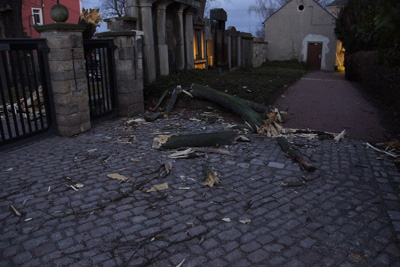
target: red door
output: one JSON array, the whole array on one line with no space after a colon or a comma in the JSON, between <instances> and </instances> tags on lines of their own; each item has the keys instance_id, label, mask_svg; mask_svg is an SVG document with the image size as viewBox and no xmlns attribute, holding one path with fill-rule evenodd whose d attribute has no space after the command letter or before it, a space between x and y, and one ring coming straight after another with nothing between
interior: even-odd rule
<instances>
[{"instance_id":1,"label":"red door","mask_svg":"<svg viewBox=\"0 0 400 267\"><path fill-rule=\"evenodd\" d=\"M308 43L308 44L307 65L309 70L320 70L321 68L322 48L322 43Z\"/></svg>"}]
</instances>

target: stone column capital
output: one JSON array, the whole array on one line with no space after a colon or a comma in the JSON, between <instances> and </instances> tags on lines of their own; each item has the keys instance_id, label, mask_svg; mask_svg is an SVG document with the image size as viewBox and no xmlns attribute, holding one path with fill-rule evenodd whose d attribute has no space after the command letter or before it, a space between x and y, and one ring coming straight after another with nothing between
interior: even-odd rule
<instances>
[{"instance_id":1,"label":"stone column capital","mask_svg":"<svg viewBox=\"0 0 400 267\"><path fill-rule=\"evenodd\" d=\"M189 16L194 14L195 8L194 8L191 6L190 6L184 10L185 15Z\"/></svg>"},{"instance_id":2,"label":"stone column capital","mask_svg":"<svg viewBox=\"0 0 400 267\"><path fill-rule=\"evenodd\" d=\"M156 4L156 10L166 10L167 6L171 4L172 2L173 4L173 1L167 0L161 0L163 1L158 1Z\"/></svg>"},{"instance_id":3,"label":"stone column capital","mask_svg":"<svg viewBox=\"0 0 400 267\"><path fill-rule=\"evenodd\" d=\"M176 12L182 14L183 14L183 12L188 6L184 4L182 4L180 3L175 9Z\"/></svg>"},{"instance_id":4,"label":"stone column capital","mask_svg":"<svg viewBox=\"0 0 400 267\"><path fill-rule=\"evenodd\" d=\"M158 0L140 0L138 3L140 7L152 7L152 5Z\"/></svg>"}]
</instances>

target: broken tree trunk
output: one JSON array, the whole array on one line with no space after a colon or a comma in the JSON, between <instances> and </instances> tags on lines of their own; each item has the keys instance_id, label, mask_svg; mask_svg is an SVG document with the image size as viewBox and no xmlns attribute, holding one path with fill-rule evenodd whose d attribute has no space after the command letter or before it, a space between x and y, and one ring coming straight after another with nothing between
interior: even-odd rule
<instances>
[{"instance_id":1,"label":"broken tree trunk","mask_svg":"<svg viewBox=\"0 0 400 267\"><path fill-rule=\"evenodd\" d=\"M155 113L144 117L145 121L148 122L153 122L157 120L157 119L163 115L163 113L157 112L159 113Z\"/></svg>"},{"instance_id":2,"label":"broken tree trunk","mask_svg":"<svg viewBox=\"0 0 400 267\"><path fill-rule=\"evenodd\" d=\"M224 107L229 109L234 112L247 122L250 126L253 132L257 132L257 128L263 125L264 123L262 115L258 113L248 106L243 102L237 98L228 94L224 93L208 87L194 84L191 92L193 96L199 98L207 100L218 104Z\"/></svg>"},{"instance_id":3,"label":"broken tree trunk","mask_svg":"<svg viewBox=\"0 0 400 267\"><path fill-rule=\"evenodd\" d=\"M274 111L270 109L270 108L258 103L248 100L241 98L235 96L234 98L242 102L249 107L255 111L262 114L267 114L273 112L275 112Z\"/></svg>"},{"instance_id":4,"label":"broken tree trunk","mask_svg":"<svg viewBox=\"0 0 400 267\"><path fill-rule=\"evenodd\" d=\"M158 108L162 103L169 92L168 88L167 90L164 91L164 92L157 103L154 108L154 110L157 110Z\"/></svg>"},{"instance_id":5,"label":"broken tree trunk","mask_svg":"<svg viewBox=\"0 0 400 267\"><path fill-rule=\"evenodd\" d=\"M289 143L285 137L277 137L277 141L280 146L284 152L285 152L289 155L299 163L302 169L307 171L312 172L316 170L316 168L304 158L302 154L291 144Z\"/></svg>"},{"instance_id":6,"label":"broken tree trunk","mask_svg":"<svg viewBox=\"0 0 400 267\"><path fill-rule=\"evenodd\" d=\"M175 104L178 96L182 89L182 87L180 86L178 86L173 90L171 98L167 105L165 114L168 115L170 115Z\"/></svg>"},{"instance_id":7,"label":"broken tree trunk","mask_svg":"<svg viewBox=\"0 0 400 267\"><path fill-rule=\"evenodd\" d=\"M201 147L214 146L229 145L235 140L238 135L235 131L222 131L224 132L206 133L197 134L179 135L173 135L171 136L161 135L155 138L154 141L153 148L160 149L175 149L185 147Z\"/></svg>"}]
</instances>

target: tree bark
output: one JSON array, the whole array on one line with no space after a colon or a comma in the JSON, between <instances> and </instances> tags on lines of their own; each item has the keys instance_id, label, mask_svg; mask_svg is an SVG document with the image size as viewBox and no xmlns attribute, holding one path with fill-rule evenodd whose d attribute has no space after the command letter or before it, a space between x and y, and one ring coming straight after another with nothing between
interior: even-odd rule
<instances>
[{"instance_id":1,"label":"tree bark","mask_svg":"<svg viewBox=\"0 0 400 267\"><path fill-rule=\"evenodd\" d=\"M228 145L232 143L239 134L234 131L225 131L221 132L210 133L192 134L184 135L162 136L157 137L153 140L156 144L152 148L163 149L175 149L185 147L204 147L215 146Z\"/></svg>"},{"instance_id":2,"label":"tree bark","mask_svg":"<svg viewBox=\"0 0 400 267\"><path fill-rule=\"evenodd\" d=\"M21 11L22 7L22 0L0 0L0 38L24 38L24 32L22 22L22 15Z\"/></svg>"}]
</instances>

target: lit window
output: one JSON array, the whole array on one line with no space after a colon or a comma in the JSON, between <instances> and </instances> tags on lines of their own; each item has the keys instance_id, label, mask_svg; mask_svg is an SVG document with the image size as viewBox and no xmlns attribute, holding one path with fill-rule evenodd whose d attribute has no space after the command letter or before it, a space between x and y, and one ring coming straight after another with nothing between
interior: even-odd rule
<instances>
[{"instance_id":1,"label":"lit window","mask_svg":"<svg viewBox=\"0 0 400 267\"><path fill-rule=\"evenodd\" d=\"M42 25L43 23L42 14L42 10L39 8L32 8L32 16L33 24L36 25Z\"/></svg>"}]
</instances>

